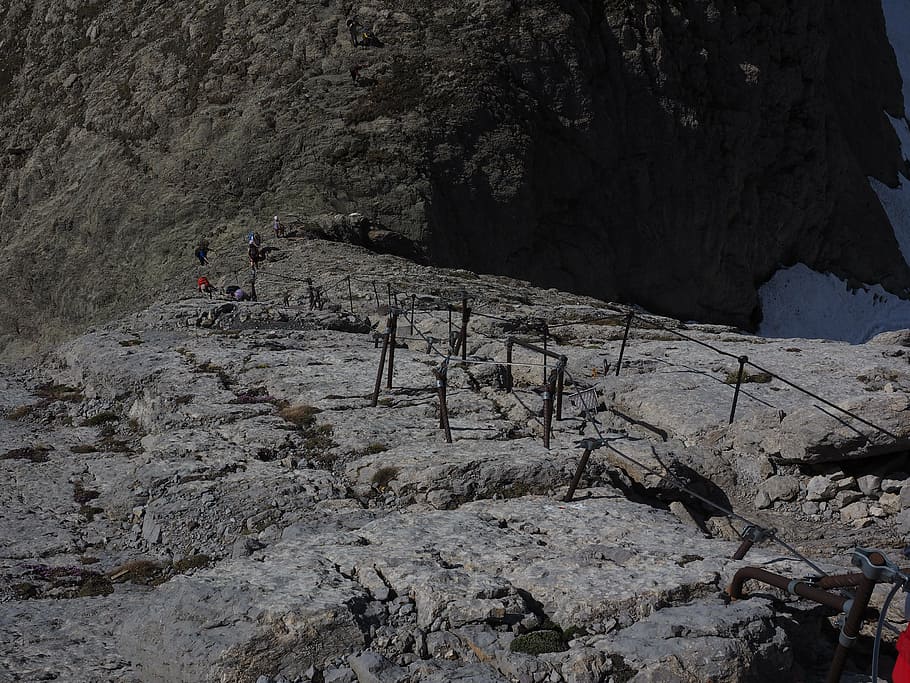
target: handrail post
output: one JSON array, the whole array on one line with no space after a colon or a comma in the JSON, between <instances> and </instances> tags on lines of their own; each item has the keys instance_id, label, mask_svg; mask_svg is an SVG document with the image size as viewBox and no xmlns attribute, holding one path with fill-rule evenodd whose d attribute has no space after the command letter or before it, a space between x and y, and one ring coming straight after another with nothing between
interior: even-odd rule
<instances>
[{"instance_id":1,"label":"handrail post","mask_svg":"<svg viewBox=\"0 0 910 683\"><path fill-rule=\"evenodd\" d=\"M377 311L379 311L381 307L379 298L378 291L375 280L372 281L372 286L374 293Z\"/></svg>"},{"instance_id":2,"label":"handrail post","mask_svg":"<svg viewBox=\"0 0 910 683\"><path fill-rule=\"evenodd\" d=\"M434 368L433 372L436 378L438 398L439 400L440 422L440 427L444 430L446 442L452 444L452 439L447 407L447 398L446 394L447 378L447 370L444 363L441 370Z\"/></svg>"},{"instance_id":3,"label":"handrail post","mask_svg":"<svg viewBox=\"0 0 910 683\"><path fill-rule=\"evenodd\" d=\"M619 377L623 358L631 326L634 316L634 312L629 312L627 315L626 323L620 351L616 367L615 375Z\"/></svg>"},{"instance_id":4,"label":"handrail post","mask_svg":"<svg viewBox=\"0 0 910 683\"><path fill-rule=\"evenodd\" d=\"M591 447L586 447L581 458L572 481L566 494L563 500L565 502L572 502L576 490L578 486L592 451Z\"/></svg>"},{"instance_id":5,"label":"handrail post","mask_svg":"<svg viewBox=\"0 0 910 683\"><path fill-rule=\"evenodd\" d=\"M410 318L410 336L414 336L414 319L416 299L416 294L412 293L411 297Z\"/></svg>"},{"instance_id":6,"label":"handrail post","mask_svg":"<svg viewBox=\"0 0 910 683\"><path fill-rule=\"evenodd\" d=\"M545 320L542 324L542 333L544 354L543 355L543 380L546 384L548 380L548 358L547 354L548 340L548 327Z\"/></svg>"},{"instance_id":7,"label":"handrail post","mask_svg":"<svg viewBox=\"0 0 910 683\"><path fill-rule=\"evenodd\" d=\"M352 314L354 313L353 298L352 292L351 279L350 274L347 277L347 284L348 292L349 296L350 310Z\"/></svg>"},{"instance_id":8,"label":"handrail post","mask_svg":"<svg viewBox=\"0 0 910 683\"><path fill-rule=\"evenodd\" d=\"M513 340L510 336L506 342L506 384L505 389L508 393L512 392L513 388L512 360L513 358Z\"/></svg>"},{"instance_id":9,"label":"handrail post","mask_svg":"<svg viewBox=\"0 0 910 683\"><path fill-rule=\"evenodd\" d=\"M553 394L555 390L555 378L546 383L544 387L543 402L544 424L544 447L550 449L550 438L552 429L553 407Z\"/></svg>"},{"instance_id":10,"label":"handrail post","mask_svg":"<svg viewBox=\"0 0 910 683\"><path fill-rule=\"evenodd\" d=\"M467 304L468 300L466 295L462 300L462 324L459 343L461 348L461 354L462 360L466 360L467 352L466 348L467 346L467 330L471 311Z\"/></svg>"},{"instance_id":11,"label":"handrail post","mask_svg":"<svg viewBox=\"0 0 910 683\"><path fill-rule=\"evenodd\" d=\"M735 390L730 413L729 420L729 424L733 423L739 395L744 373L744 367L748 360L747 356L743 355L738 358L739 366Z\"/></svg>"},{"instance_id":12,"label":"handrail post","mask_svg":"<svg viewBox=\"0 0 910 683\"><path fill-rule=\"evenodd\" d=\"M398 310L394 308L390 314L389 356L387 382L387 389L391 389L392 387L395 350L396 344L397 330Z\"/></svg>"},{"instance_id":13,"label":"handrail post","mask_svg":"<svg viewBox=\"0 0 910 683\"><path fill-rule=\"evenodd\" d=\"M453 312L451 304L447 303L448 319L448 346L451 354L455 354L455 348L453 344L453 333L452 314Z\"/></svg>"},{"instance_id":14,"label":"handrail post","mask_svg":"<svg viewBox=\"0 0 910 683\"><path fill-rule=\"evenodd\" d=\"M307 278L306 282L308 290L309 310L315 310L315 298L313 286L311 278Z\"/></svg>"},{"instance_id":15,"label":"handrail post","mask_svg":"<svg viewBox=\"0 0 910 683\"><path fill-rule=\"evenodd\" d=\"M563 393L564 385L564 377L566 364L568 359L564 356L562 356L559 361L557 366L556 389L556 420L561 422L562 418Z\"/></svg>"},{"instance_id":16,"label":"handrail post","mask_svg":"<svg viewBox=\"0 0 910 683\"><path fill-rule=\"evenodd\" d=\"M372 407L376 407L378 403L378 399L380 391L383 372L385 367L386 356L388 349L391 330L391 314L387 322L386 332L383 335L383 342L379 365L371 403Z\"/></svg>"},{"instance_id":17,"label":"handrail post","mask_svg":"<svg viewBox=\"0 0 910 683\"><path fill-rule=\"evenodd\" d=\"M852 604L845 618L839 636L838 643L833 656L826 683L839 683L848 652L854 644L862 624L866 610L876 584L875 579L869 577L864 574L854 594ZM885 564L885 559L878 552L873 552L869 557L870 564L881 566Z\"/></svg>"}]
</instances>

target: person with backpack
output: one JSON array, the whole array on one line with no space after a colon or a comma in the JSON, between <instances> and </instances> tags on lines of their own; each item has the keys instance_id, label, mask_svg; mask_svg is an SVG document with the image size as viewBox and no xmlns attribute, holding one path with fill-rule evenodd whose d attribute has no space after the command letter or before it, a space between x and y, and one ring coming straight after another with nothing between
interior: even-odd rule
<instances>
[{"instance_id":1,"label":"person with backpack","mask_svg":"<svg viewBox=\"0 0 910 683\"><path fill-rule=\"evenodd\" d=\"M276 214L273 219L273 228L276 238L280 238L284 236L285 231L285 227L279 220Z\"/></svg>"},{"instance_id":2,"label":"person with backpack","mask_svg":"<svg viewBox=\"0 0 910 683\"><path fill-rule=\"evenodd\" d=\"M210 282L206 276L200 276L197 281L197 288L199 292L205 294L210 298L212 298L215 288Z\"/></svg>"},{"instance_id":3,"label":"person with backpack","mask_svg":"<svg viewBox=\"0 0 910 683\"><path fill-rule=\"evenodd\" d=\"M258 233L251 233L251 236L248 247L248 254L250 262L250 268L255 272L258 265L265 258L261 246L261 235Z\"/></svg>"},{"instance_id":4,"label":"person with backpack","mask_svg":"<svg viewBox=\"0 0 910 683\"><path fill-rule=\"evenodd\" d=\"M198 259L200 265L204 266L208 265L208 258L209 246L207 240L201 240L194 252L194 256Z\"/></svg>"}]
</instances>

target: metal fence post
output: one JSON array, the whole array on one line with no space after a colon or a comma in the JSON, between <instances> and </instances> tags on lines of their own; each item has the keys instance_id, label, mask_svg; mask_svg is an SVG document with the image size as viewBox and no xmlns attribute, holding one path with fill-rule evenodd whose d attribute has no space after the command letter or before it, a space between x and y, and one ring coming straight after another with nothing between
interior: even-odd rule
<instances>
[{"instance_id":1,"label":"metal fence post","mask_svg":"<svg viewBox=\"0 0 910 683\"><path fill-rule=\"evenodd\" d=\"M738 358L739 366L735 390L732 404L729 419L729 424L733 423L742 381L744 374L744 366L748 361L748 357L744 355Z\"/></svg>"},{"instance_id":2,"label":"metal fence post","mask_svg":"<svg viewBox=\"0 0 910 683\"><path fill-rule=\"evenodd\" d=\"M573 479L564 498L564 502L570 502L573 500L574 494L578 486L592 451L591 447L586 447L580 461Z\"/></svg>"},{"instance_id":3,"label":"metal fence post","mask_svg":"<svg viewBox=\"0 0 910 683\"><path fill-rule=\"evenodd\" d=\"M379 366L372 398L372 407L376 407L378 403L378 399L380 391L383 372L384 371L386 356L388 350L391 326L391 317L390 315L385 333L383 335L383 342Z\"/></svg>"},{"instance_id":4,"label":"metal fence post","mask_svg":"<svg viewBox=\"0 0 910 683\"><path fill-rule=\"evenodd\" d=\"M394 308L390 316L389 353L387 384L388 389L392 388L394 362L397 332L398 310Z\"/></svg>"},{"instance_id":5,"label":"metal fence post","mask_svg":"<svg viewBox=\"0 0 910 683\"><path fill-rule=\"evenodd\" d=\"M627 342L631 325L633 320L634 313L630 311L627 315L626 323L620 351L616 367L615 375L619 377L623 357Z\"/></svg>"}]
</instances>

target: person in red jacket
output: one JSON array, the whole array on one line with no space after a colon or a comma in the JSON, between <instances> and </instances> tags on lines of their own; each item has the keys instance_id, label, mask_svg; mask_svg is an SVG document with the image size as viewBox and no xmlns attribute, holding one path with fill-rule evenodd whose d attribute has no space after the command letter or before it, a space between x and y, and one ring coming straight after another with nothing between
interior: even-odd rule
<instances>
[{"instance_id":1,"label":"person in red jacket","mask_svg":"<svg viewBox=\"0 0 910 683\"><path fill-rule=\"evenodd\" d=\"M197 281L197 288L199 292L205 294L211 299L215 290L206 276L200 276Z\"/></svg>"}]
</instances>

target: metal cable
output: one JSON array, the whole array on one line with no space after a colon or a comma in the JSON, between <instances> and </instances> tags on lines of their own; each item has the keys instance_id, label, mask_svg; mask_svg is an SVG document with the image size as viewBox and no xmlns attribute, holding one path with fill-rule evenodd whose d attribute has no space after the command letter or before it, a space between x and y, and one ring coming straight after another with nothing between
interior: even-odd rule
<instances>
[{"instance_id":1,"label":"metal cable","mask_svg":"<svg viewBox=\"0 0 910 683\"><path fill-rule=\"evenodd\" d=\"M889 592L883 604L878 620L874 642L872 660L872 681L876 683L879 681L878 672L879 674L879 655L883 629L886 623L886 616L891 603L898 590L906 584L900 582L895 584Z\"/></svg>"},{"instance_id":2,"label":"metal cable","mask_svg":"<svg viewBox=\"0 0 910 683\"><path fill-rule=\"evenodd\" d=\"M663 474L645 465L634 458L620 451L606 440L596 420L591 420L592 424L599 437L608 448L624 459L632 463L653 476L667 479L673 486L719 511L725 515L739 520L746 524L762 528L762 526L743 516L710 500L685 486L669 469L654 451L654 455L667 474ZM778 543L799 559L823 576L829 575L814 563L773 533L769 533L768 537ZM574 385L570 374L566 371L566 375Z\"/></svg>"}]
</instances>

